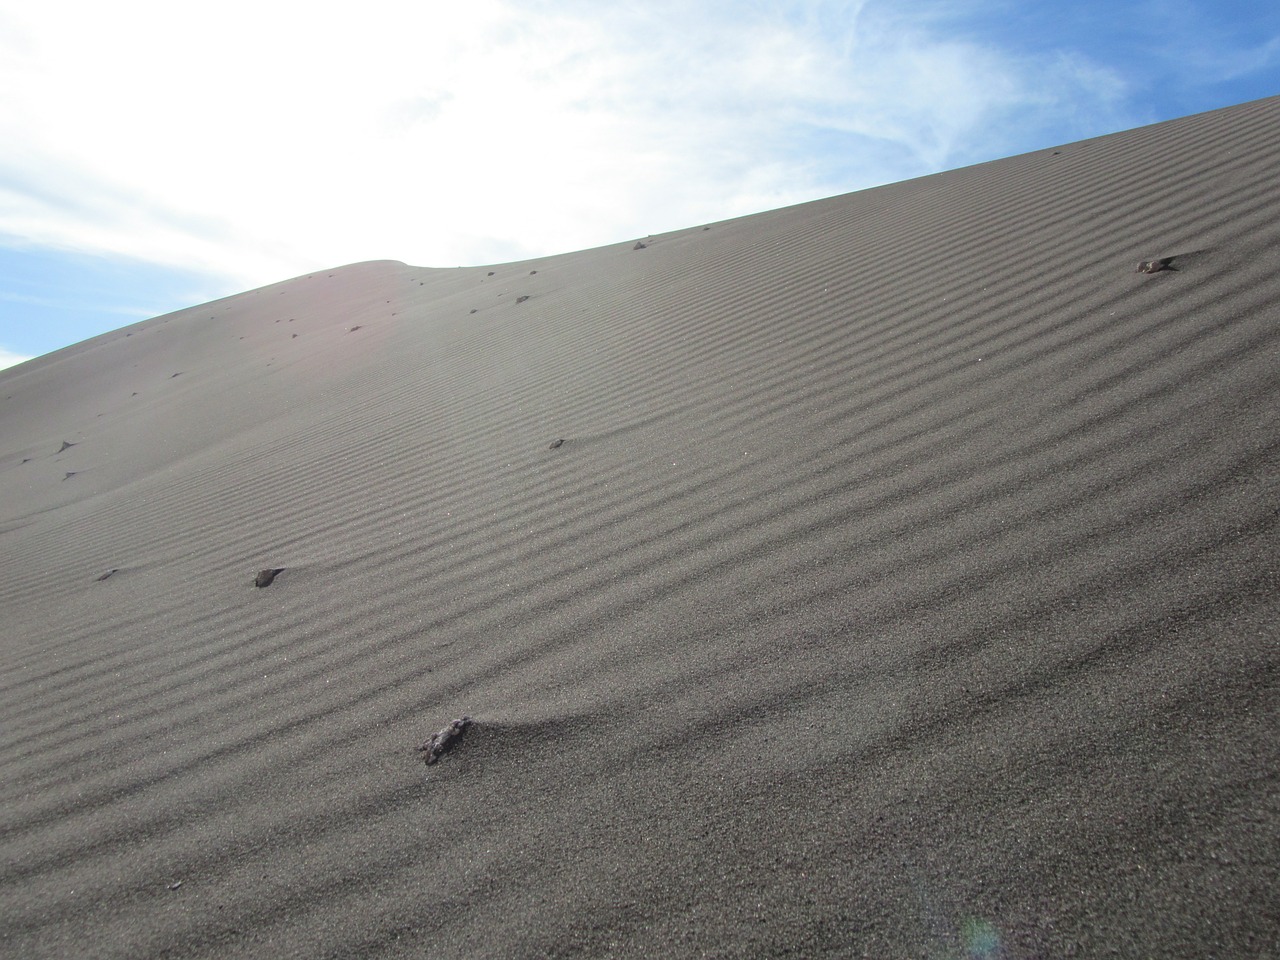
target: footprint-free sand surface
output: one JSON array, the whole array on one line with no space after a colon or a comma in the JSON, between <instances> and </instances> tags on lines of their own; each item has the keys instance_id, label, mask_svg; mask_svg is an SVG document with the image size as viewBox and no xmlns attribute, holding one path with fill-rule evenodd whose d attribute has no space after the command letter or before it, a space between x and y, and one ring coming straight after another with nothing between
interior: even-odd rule
<instances>
[{"instance_id":1,"label":"footprint-free sand surface","mask_svg":"<svg viewBox=\"0 0 1280 960\"><path fill-rule=\"evenodd\" d=\"M453 270L374 261L316 273L133 325L0 373L0 951L5 958L634 957L1246 957L1280 952L1280 529L1280 97L823 201L529 262Z\"/></svg>"}]
</instances>

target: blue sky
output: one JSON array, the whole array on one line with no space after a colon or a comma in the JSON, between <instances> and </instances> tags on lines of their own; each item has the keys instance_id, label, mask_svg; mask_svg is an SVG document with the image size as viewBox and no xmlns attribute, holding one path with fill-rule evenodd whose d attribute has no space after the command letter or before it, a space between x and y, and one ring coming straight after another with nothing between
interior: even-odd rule
<instances>
[{"instance_id":1,"label":"blue sky","mask_svg":"<svg viewBox=\"0 0 1280 960\"><path fill-rule=\"evenodd\" d=\"M580 0L470 0L466 5L368 0L330 18L312 4L262 0L190 5L148 0L0 2L0 366L159 314L329 266L382 258L440 267L501 262L579 249L824 197L1090 137L1280 93L1280 5L1271 0L1165 0L1125 4L1020 0L856 0L852 2L731 0L602 4Z\"/></svg>"}]
</instances>

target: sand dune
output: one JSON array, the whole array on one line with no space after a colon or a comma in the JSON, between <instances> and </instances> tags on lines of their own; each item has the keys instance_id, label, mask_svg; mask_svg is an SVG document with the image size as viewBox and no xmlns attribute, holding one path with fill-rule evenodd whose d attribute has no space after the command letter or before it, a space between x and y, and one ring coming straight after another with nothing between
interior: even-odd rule
<instances>
[{"instance_id":1,"label":"sand dune","mask_svg":"<svg viewBox=\"0 0 1280 960\"><path fill-rule=\"evenodd\" d=\"M0 953L7 957L1060 956L1257 956L1280 952L1274 905L1280 870L1280 539L1280 97L815 203L530 262L445 271L375 261L317 273L134 325L0 373ZM417 748L464 714L474 720L434 756Z\"/></svg>"}]
</instances>

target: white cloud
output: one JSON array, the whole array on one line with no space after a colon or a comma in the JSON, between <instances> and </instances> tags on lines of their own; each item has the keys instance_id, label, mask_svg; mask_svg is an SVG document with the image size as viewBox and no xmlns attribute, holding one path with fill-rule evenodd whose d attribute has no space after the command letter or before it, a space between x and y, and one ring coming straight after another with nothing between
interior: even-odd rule
<instances>
[{"instance_id":1,"label":"white cloud","mask_svg":"<svg viewBox=\"0 0 1280 960\"><path fill-rule=\"evenodd\" d=\"M341 16L318 16L311 5L236 1L200 6L134 0L36 3L0 2L0 142L0 232L32 243L123 255L210 272L249 285L353 260L387 257L436 266L498 261L570 250L798 202L1026 148L1015 137L1064 108L1113 109L1120 81L1081 57L1026 64L1009 52L952 36L937 7L913 6L911 17L871 2L733 3L606 5L538 0L472 0L465 6L369 0Z\"/></svg>"},{"instance_id":2,"label":"white cloud","mask_svg":"<svg viewBox=\"0 0 1280 960\"><path fill-rule=\"evenodd\" d=\"M0 369L4 369L26 361L33 358L31 356L15 353L0 346Z\"/></svg>"}]
</instances>

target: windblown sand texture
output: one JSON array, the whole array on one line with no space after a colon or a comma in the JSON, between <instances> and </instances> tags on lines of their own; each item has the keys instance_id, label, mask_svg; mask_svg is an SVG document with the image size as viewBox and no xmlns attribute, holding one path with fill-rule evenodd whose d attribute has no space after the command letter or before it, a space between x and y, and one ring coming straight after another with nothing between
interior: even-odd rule
<instances>
[{"instance_id":1,"label":"windblown sand texture","mask_svg":"<svg viewBox=\"0 0 1280 960\"><path fill-rule=\"evenodd\" d=\"M317 273L134 325L0 373L0 952L5 958L755 956L947 957L1256 956L1280 951L1275 909L1280 869L1280 483L1280 97L829 200L536 261L462 270L373 262ZM464 714L475 724L431 767L416 747Z\"/></svg>"}]
</instances>

